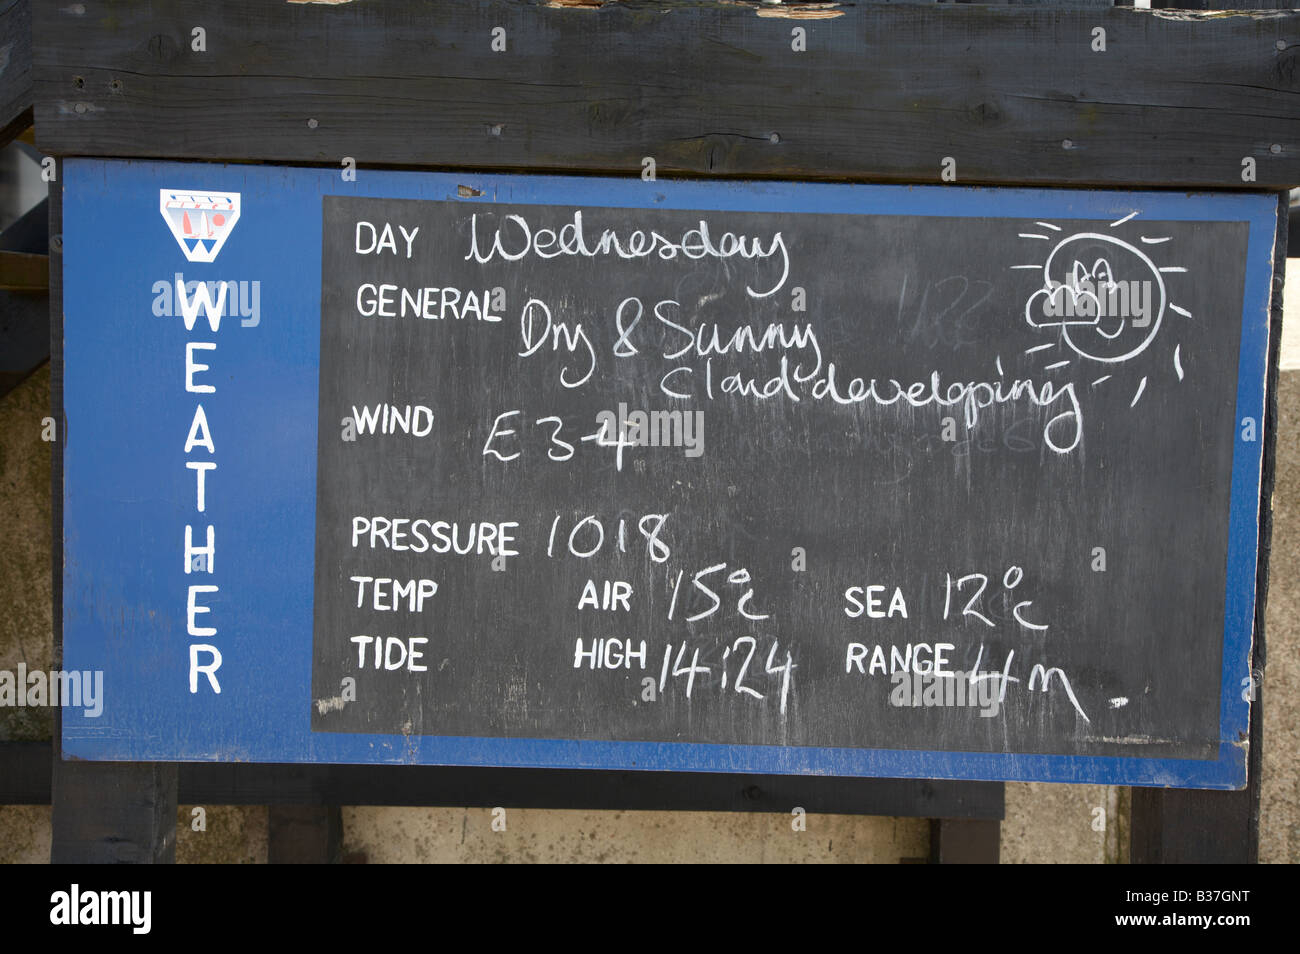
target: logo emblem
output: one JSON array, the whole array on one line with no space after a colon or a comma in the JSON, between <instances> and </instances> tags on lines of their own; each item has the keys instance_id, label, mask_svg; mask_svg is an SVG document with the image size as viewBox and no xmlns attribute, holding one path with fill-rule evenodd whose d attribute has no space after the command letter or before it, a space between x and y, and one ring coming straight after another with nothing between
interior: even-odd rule
<instances>
[{"instance_id":1,"label":"logo emblem","mask_svg":"<svg viewBox=\"0 0 1300 954\"><path fill-rule=\"evenodd\" d=\"M240 193L196 192L160 189L160 211L188 261L206 263L214 261L238 220L240 212Z\"/></svg>"}]
</instances>

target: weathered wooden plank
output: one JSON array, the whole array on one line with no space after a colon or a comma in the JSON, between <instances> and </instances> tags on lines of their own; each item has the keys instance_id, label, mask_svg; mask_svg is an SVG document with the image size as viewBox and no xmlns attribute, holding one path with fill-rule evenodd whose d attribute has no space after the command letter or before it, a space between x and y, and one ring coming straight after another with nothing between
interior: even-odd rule
<instances>
[{"instance_id":1,"label":"weathered wooden plank","mask_svg":"<svg viewBox=\"0 0 1300 954\"><path fill-rule=\"evenodd\" d=\"M188 763L181 766L181 791L185 803L254 804L432 805L610 810L660 810L789 812L796 805L811 813L864 814L915 817L962 817L1001 820L1004 812L1004 785L997 783L718 774L409 766L315 766Z\"/></svg>"},{"instance_id":2,"label":"weathered wooden plank","mask_svg":"<svg viewBox=\"0 0 1300 954\"><path fill-rule=\"evenodd\" d=\"M33 108L32 51L32 21L31 0L11 0L0 4L0 145L4 145L31 125Z\"/></svg>"},{"instance_id":3,"label":"weathered wooden plank","mask_svg":"<svg viewBox=\"0 0 1300 954\"><path fill-rule=\"evenodd\" d=\"M48 233L49 207L48 199L43 199L0 232L0 250L48 255L49 239ZM30 148L24 144L21 148Z\"/></svg>"},{"instance_id":4,"label":"weathered wooden plank","mask_svg":"<svg viewBox=\"0 0 1300 954\"><path fill-rule=\"evenodd\" d=\"M49 264L47 255L25 252L0 250L0 290L27 292L44 292L49 288Z\"/></svg>"},{"instance_id":5,"label":"weathered wooden plank","mask_svg":"<svg viewBox=\"0 0 1300 954\"><path fill-rule=\"evenodd\" d=\"M49 358L49 303L44 293L17 292L0 289L0 399L16 387ZM0 253L1 256L15 253Z\"/></svg>"},{"instance_id":6,"label":"weathered wooden plank","mask_svg":"<svg viewBox=\"0 0 1300 954\"><path fill-rule=\"evenodd\" d=\"M1176 9L1201 11L1222 10L1225 5L1224 0L1152 0L1150 7L1158 9ZM1232 0L1231 9L1236 10L1286 10L1295 8L1294 0Z\"/></svg>"},{"instance_id":7,"label":"weathered wooden plank","mask_svg":"<svg viewBox=\"0 0 1300 954\"><path fill-rule=\"evenodd\" d=\"M1300 182L1300 10L1206 15L1183 11L960 5L864 5L812 11L828 19L796 19L807 12L733 3L608 3L596 9L518 0L477 0L455 4L378 2L333 5L234 0L219 5L183 0L164 5L92 0L79 4L43 4L36 13L37 142L49 153L339 163L587 171L641 174L643 157L654 157L659 175L861 178L938 183L944 157L953 158L958 183L1057 183L1279 188ZM1243 160L1255 160L1255 182L1242 182ZM806 52L795 52L794 29L806 29ZM493 52L493 30L504 29L504 52ZM1094 50L1097 29L1105 30L1105 52Z\"/></svg>"},{"instance_id":8,"label":"weathered wooden plank","mask_svg":"<svg viewBox=\"0 0 1300 954\"><path fill-rule=\"evenodd\" d=\"M50 309L46 290L48 286L48 200L43 200L0 233L0 264L12 253L23 253L22 258L9 260L26 271L22 276L24 291L13 291L6 281L0 292L0 399L8 394L49 358L50 328Z\"/></svg>"}]
</instances>

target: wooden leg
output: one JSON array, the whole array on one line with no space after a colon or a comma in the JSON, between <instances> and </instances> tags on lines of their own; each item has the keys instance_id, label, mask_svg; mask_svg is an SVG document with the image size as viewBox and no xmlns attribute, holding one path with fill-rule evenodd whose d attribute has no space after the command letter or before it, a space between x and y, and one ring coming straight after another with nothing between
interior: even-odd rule
<instances>
[{"instance_id":1,"label":"wooden leg","mask_svg":"<svg viewBox=\"0 0 1300 954\"><path fill-rule=\"evenodd\" d=\"M173 863L175 859L177 796L177 765L166 763L129 763L61 761L55 748L52 783L52 863Z\"/></svg>"},{"instance_id":2,"label":"wooden leg","mask_svg":"<svg viewBox=\"0 0 1300 954\"><path fill-rule=\"evenodd\" d=\"M304 805L274 805L269 808L268 864L323 864L338 863L341 855L342 831L341 810L339 806Z\"/></svg>"},{"instance_id":3,"label":"wooden leg","mask_svg":"<svg viewBox=\"0 0 1300 954\"><path fill-rule=\"evenodd\" d=\"M994 820L931 819L931 863L948 864L995 864L999 862L1000 840L1000 821Z\"/></svg>"},{"instance_id":4,"label":"wooden leg","mask_svg":"<svg viewBox=\"0 0 1300 954\"><path fill-rule=\"evenodd\" d=\"M1260 727L1262 723L1261 693L1252 706L1247 788L1231 792L1178 789L1134 788L1132 795L1130 862L1134 864L1206 863L1253 864L1257 862L1261 762Z\"/></svg>"}]
</instances>

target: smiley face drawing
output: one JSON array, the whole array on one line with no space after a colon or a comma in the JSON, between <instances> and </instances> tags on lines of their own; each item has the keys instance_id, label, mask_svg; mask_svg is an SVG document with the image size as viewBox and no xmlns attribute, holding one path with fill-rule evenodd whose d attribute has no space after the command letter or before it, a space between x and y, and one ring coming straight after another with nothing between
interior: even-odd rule
<instances>
[{"instance_id":1,"label":"smiley face drawing","mask_svg":"<svg viewBox=\"0 0 1300 954\"><path fill-rule=\"evenodd\" d=\"M1079 356L1107 364L1122 363L1142 353L1157 336L1166 310L1166 291L1160 270L1144 252L1119 238L1087 231L1064 237L1053 247L1042 267L1043 284L1026 302L1025 319L1035 329L1058 327L1064 342Z\"/></svg>"}]
</instances>

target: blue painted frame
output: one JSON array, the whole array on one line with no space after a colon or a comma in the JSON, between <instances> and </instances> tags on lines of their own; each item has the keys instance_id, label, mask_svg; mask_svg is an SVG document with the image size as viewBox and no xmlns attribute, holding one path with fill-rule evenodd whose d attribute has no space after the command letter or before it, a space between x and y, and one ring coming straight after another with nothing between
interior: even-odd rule
<instances>
[{"instance_id":1,"label":"blue painted frame","mask_svg":"<svg viewBox=\"0 0 1300 954\"><path fill-rule=\"evenodd\" d=\"M333 169L70 159L64 165L65 346L64 667L105 672L105 710L95 719L68 708L63 723L63 757L108 760L410 763L1108 783L1230 789L1245 785L1249 703L1240 691L1252 657L1263 440L1236 443L1232 473L1219 755L1208 760L524 739L492 739L312 733L309 728L318 390L321 196L336 195L621 207L1042 218L1120 218L1136 209L1149 218L1249 222L1236 417L1264 420L1276 199L1272 195L688 181L363 171L350 183ZM194 480L182 453L197 396L184 391L185 326L152 313L154 281L170 282L178 271L188 280L260 280L262 321L252 328L228 316L217 336L219 351L197 353L220 386L204 403L217 450L207 515L220 533L212 619L221 620L223 694L188 693L182 527L193 521ZM161 189L240 192L240 220L214 264L188 263L160 219L157 198ZM460 184L480 191L480 197L461 197Z\"/></svg>"}]
</instances>

